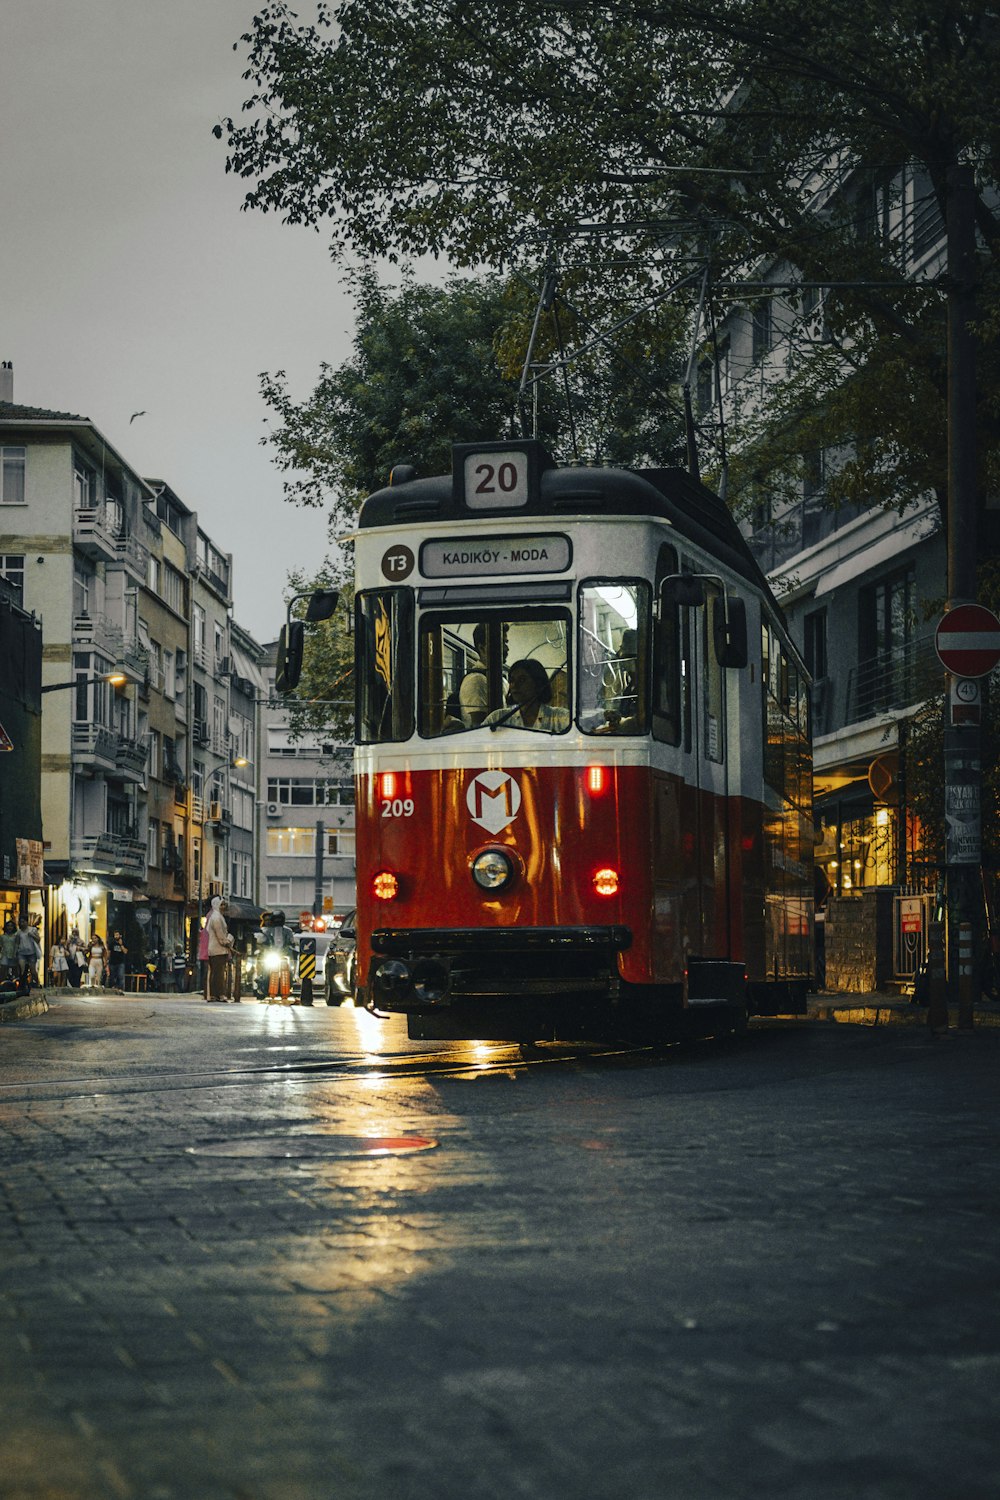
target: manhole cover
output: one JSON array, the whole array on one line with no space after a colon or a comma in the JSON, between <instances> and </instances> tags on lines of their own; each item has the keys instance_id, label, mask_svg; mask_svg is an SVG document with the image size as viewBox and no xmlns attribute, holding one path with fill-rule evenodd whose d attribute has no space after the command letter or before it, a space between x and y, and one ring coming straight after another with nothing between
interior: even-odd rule
<instances>
[{"instance_id":1,"label":"manhole cover","mask_svg":"<svg viewBox=\"0 0 1000 1500\"><path fill-rule=\"evenodd\" d=\"M436 1148L439 1144L436 1139L416 1136L379 1136L375 1137L322 1134L242 1138L229 1141L213 1142L185 1148L189 1154L235 1157L281 1158L285 1159L360 1156L379 1156L411 1153Z\"/></svg>"}]
</instances>

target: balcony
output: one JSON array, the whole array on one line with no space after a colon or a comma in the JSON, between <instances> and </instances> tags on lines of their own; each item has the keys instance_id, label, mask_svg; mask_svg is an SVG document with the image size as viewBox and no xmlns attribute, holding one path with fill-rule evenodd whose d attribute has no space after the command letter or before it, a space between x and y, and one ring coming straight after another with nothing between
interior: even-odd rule
<instances>
[{"instance_id":1,"label":"balcony","mask_svg":"<svg viewBox=\"0 0 1000 1500\"><path fill-rule=\"evenodd\" d=\"M125 565L126 570L139 583L145 583L147 577L149 553L148 549L135 537L129 534L120 536L116 540L115 557Z\"/></svg>"},{"instance_id":2,"label":"balcony","mask_svg":"<svg viewBox=\"0 0 1000 1500\"><path fill-rule=\"evenodd\" d=\"M116 875L130 875L145 879L146 871L146 847L140 840L108 832L83 836L73 840L71 852L72 863L77 871Z\"/></svg>"},{"instance_id":3,"label":"balcony","mask_svg":"<svg viewBox=\"0 0 1000 1500\"><path fill-rule=\"evenodd\" d=\"M83 612L73 617L73 645L79 648L90 646L106 655L136 678L143 678L147 670L147 654L135 635L127 635L122 628L108 617Z\"/></svg>"},{"instance_id":4,"label":"balcony","mask_svg":"<svg viewBox=\"0 0 1000 1500\"><path fill-rule=\"evenodd\" d=\"M135 742L116 737L116 768L123 779L138 782L144 779L147 761L147 749L145 741Z\"/></svg>"},{"instance_id":5,"label":"balcony","mask_svg":"<svg viewBox=\"0 0 1000 1500\"><path fill-rule=\"evenodd\" d=\"M844 725L861 722L881 713L889 713L913 707L944 688L944 669L936 654L933 635L916 638L893 650L862 662L848 673Z\"/></svg>"},{"instance_id":6,"label":"balcony","mask_svg":"<svg viewBox=\"0 0 1000 1500\"><path fill-rule=\"evenodd\" d=\"M117 757L119 738L114 732L104 726L74 723L72 734L72 754L74 763L82 768L88 766L94 770L114 770L117 765Z\"/></svg>"},{"instance_id":7,"label":"balcony","mask_svg":"<svg viewBox=\"0 0 1000 1500\"><path fill-rule=\"evenodd\" d=\"M76 508L73 517L73 543L84 554L97 561L115 561L118 557L119 536L108 520L105 505Z\"/></svg>"}]
</instances>

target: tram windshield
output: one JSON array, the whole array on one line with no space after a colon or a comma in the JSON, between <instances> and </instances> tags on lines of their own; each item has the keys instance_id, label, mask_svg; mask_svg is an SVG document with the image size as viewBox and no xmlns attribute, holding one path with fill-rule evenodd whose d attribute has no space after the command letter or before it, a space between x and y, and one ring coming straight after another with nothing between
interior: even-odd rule
<instances>
[{"instance_id":1,"label":"tram windshield","mask_svg":"<svg viewBox=\"0 0 1000 1500\"><path fill-rule=\"evenodd\" d=\"M421 734L426 737L455 734L483 726L492 730L553 734L567 731L570 721L568 704L570 617L568 611L542 607L500 612L425 615L421 622L419 644L420 695L419 718Z\"/></svg>"}]
</instances>

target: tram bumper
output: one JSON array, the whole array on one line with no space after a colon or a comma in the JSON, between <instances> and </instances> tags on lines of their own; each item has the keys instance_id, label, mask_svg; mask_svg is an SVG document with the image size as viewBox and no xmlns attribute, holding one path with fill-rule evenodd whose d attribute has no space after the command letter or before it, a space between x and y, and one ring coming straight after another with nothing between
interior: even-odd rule
<instances>
[{"instance_id":1,"label":"tram bumper","mask_svg":"<svg viewBox=\"0 0 1000 1500\"><path fill-rule=\"evenodd\" d=\"M624 925L570 927L529 927L482 929L380 929L372 933L372 954L364 1003L372 1010L421 1014L470 1004L594 996L615 1000L619 989L617 955L631 946L632 932Z\"/></svg>"}]
</instances>

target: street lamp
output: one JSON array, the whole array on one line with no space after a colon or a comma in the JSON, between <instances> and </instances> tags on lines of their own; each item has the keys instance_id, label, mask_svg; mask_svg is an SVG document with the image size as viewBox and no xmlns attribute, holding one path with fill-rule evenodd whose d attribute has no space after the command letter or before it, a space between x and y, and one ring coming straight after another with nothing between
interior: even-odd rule
<instances>
[{"instance_id":1,"label":"street lamp","mask_svg":"<svg viewBox=\"0 0 1000 1500\"><path fill-rule=\"evenodd\" d=\"M107 683L117 688L125 685L129 680L128 675L124 670L117 668L112 672L93 677L85 678L81 677L65 682L43 685L40 691L44 694L60 690L65 690L102 683Z\"/></svg>"}]
</instances>

